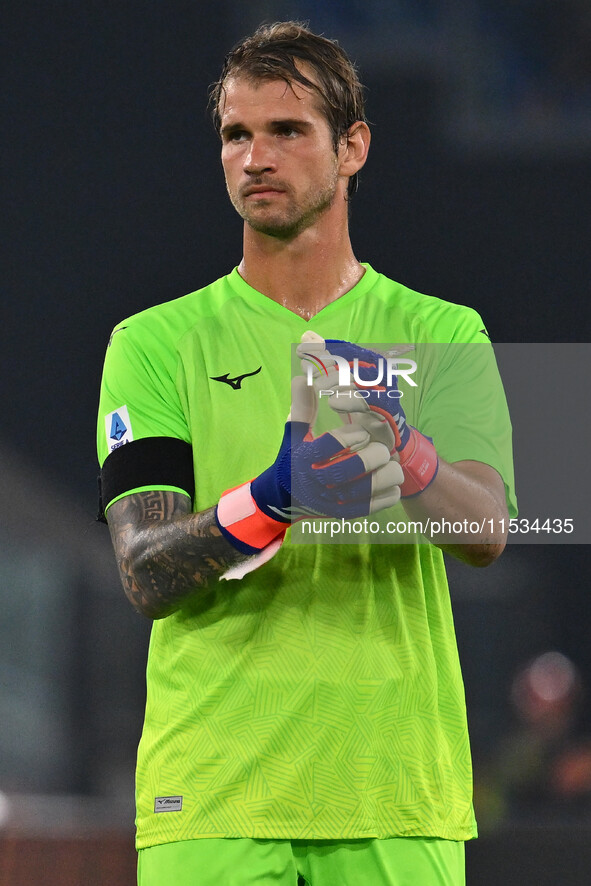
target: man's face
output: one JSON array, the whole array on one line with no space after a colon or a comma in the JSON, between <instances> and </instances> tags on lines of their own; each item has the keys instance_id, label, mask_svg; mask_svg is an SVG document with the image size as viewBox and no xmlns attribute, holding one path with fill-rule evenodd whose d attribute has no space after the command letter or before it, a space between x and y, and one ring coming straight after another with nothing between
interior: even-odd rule
<instances>
[{"instance_id":1,"label":"man's face","mask_svg":"<svg viewBox=\"0 0 591 886\"><path fill-rule=\"evenodd\" d=\"M228 192L233 205L244 220L256 231L282 239L290 239L309 227L333 205L339 180L337 158L329 125L319 107L319 96L295 82L291 87L282 80L254 81L238 76L229 78L225 85L225 100L221 110L222 162Z\"/></svg>"}]
</instances>

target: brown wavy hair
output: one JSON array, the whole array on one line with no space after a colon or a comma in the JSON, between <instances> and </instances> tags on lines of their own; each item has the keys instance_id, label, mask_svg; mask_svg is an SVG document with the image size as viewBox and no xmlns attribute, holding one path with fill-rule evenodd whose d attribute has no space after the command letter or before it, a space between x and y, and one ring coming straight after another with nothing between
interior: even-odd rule
<instances>
[{"instance_id":1,"label":"brown wavy hair","mask_svg":"<svg viewBox=\"0 0 591 886\"><path fill-rule=\"evenodd\" d=\"M313 33L301 22L289 21L260 26L255 33L235 45L226 57L219 80L211 86L210 103L214 124L219 134L221 126L221 109L224 98L224 84L231 75L243 76L255 81L282 79L290 86L295 82L315 91L320 97L322 110L331 130L335 153L341 140L356 121L366 121L364 102L364 88L360 82L354 65L337 42ZM348 193L349 199L358 187L358 177L355 173L349 180ZM298 65L300 61L313 71L315 80L308 79Z\"/></svg>"}]
</instances>

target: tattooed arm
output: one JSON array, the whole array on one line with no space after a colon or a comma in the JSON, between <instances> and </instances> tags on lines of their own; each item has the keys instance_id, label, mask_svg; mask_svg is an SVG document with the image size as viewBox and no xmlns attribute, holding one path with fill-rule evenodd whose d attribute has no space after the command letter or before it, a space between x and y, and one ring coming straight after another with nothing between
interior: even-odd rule
<instances>
[{"instance_id":1,"label":"tattooed arm","mask_svg":"<svg viewBox=\"0 0 591 886\"><path fill-rule=\"evenodd\" d=\"M231 566L248 558L236 550L221 535L214 518L215 508L199 513L191 513L190 499L183 494L165 491L155 491L133 493L119 500L108 508L107 518L125 593L135 609L153 620L165 617L179 608L184 599L216 580Z\"/></svg>"}]
</instances>

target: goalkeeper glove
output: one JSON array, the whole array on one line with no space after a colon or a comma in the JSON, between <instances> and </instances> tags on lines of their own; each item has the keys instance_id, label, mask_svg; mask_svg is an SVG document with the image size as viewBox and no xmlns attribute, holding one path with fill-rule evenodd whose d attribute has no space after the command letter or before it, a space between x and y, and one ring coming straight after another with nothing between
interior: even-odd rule
<instances>
[{"instance_id":1,"label":"goalkeeper glove","mask_svg":"<svg viewBox=\"0 0 591 886\"><path fill-rule=\"evenodd\" d=\"M404 474L404 481L401 487L401 498L419 495L436 477L439 461L432 440L407 423L396 378L392 376L389 387L385 383L386 372L383 372L379 383L371 384L380 377L380 362L384 357L376 352L345 341L328 339L324 343L319 337L316 342L307 342L298 346L298 355L313 362L317 381L335 390L328 402L334 410L355 417L356 422L363 425L370 433L372 438L383 442L398 455ZM338 385L337 368L332 356L344 358L352 370L357 359L356 374L360 384L356 381L346 390ZM363 390L364 396L353 397L355 390ZM324 367L325 377L320 376L318 364Z\"/></svg>"},{"instance_id":2,"label":"goalkeeper glove","mask_svg":"<svg viewBox=\"0 0 591 886\"><path fill-rule=\"evenodd\" d=\"M360 517L397 504L400 496L399 485L404 478L397 462L390 460L390 452L383 443L371 441L368 431L354 422L312 439L311 426L316 410L315 388L307 386L304 376L297 376L292 383L292 408L277 457L270 467L251 481L223 493L216 509L216 520L222 533L234 547L246 554L257 554L283 534L291 523L305 516L328 516L336 518Z\"/></svg>"}]
</instances>

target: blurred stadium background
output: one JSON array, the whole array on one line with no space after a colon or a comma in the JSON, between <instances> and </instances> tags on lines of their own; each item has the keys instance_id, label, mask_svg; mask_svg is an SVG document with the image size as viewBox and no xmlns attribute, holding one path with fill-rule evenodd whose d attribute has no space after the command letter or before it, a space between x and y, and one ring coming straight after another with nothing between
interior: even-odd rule
<instances>
[{"instance_id":1,"label":"blurred stadium background","mask_svg":"<svg viewBox=\"0 0 591 886\"><path fill-rule=\"evenodd\" d=\"M123 886L134 882L132 771L142 715L148 624L130 610L117 581L106 528L95 524L95 412L104 348L113 325L126 315L200 287L233 267L240 258L240 223L227 203L218 158L218 144L206 111L206 94L230 45L263 21L294 17L341 41L360 67L374 128L372 154L353 205L352 234L358 256L414 288L479 309L497 343L588 341L590 328L591 82L591 4L586 0L349 0L317 2L148 0L119 2L12 2L2 12L4 160L2 367L0 589L0 885ZM449 564L471 724L481 838L468 847L468 884L583 886L591 881L591 581L586 545L513 545L497 565L482 573ZM549 480L561 434L568 434L568 418L553 401L547 436L536 442L547 451Z\"/></svg>"}]
</instances>

